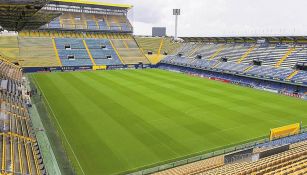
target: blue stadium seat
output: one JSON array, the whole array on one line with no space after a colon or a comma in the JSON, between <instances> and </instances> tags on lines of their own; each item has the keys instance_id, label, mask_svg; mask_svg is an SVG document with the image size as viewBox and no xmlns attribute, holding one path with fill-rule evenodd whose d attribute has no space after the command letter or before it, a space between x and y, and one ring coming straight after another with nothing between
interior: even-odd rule
<instances>
[{"instance_id":1,"label":"blue stadium seat","mask_svg":"<svg viewBox=\"0 0 307 175\"><path fill-rule=\"evenodd\" d=\"M299 142L307 139L307 133L303 133L301 134L292 136L283 138L276 140L271 141L266 143L257 145L257 147L261 147L259 148L266 147L274 147L284 145L286 145Z\"/></svg>"},{"instance_id":2,"label":"blue stadium seat","mask_svg":"<svg viewBox=\"0 0 307 175\"><path fill-rule=\"evenodd\" d=\"M48 28L61 28L60 22L58 18L56 19L53 21L52 21L48 24Z\"/></svg>"},{"instance_id":3,"label":"blue stadium seat","mask_svg":"<svg viewBox=\"0 0 307 175\"><path fill-rule=\"evenodd\" d=\"M105 21L100 20L99 22L98 20L99 29L102 30L110 30L110 29L107 25Z\"/></svg>"},{"instance_id":4,"label":"blue stadium seat","mask_svg":"<svg viewBox=\"0 0 307 175\"><path fill-rule=\"evenodd\" d=\"M302 83L307 84L307 72L305 71L300 71L299 73L294 76L291 80L298 82L304 82Z\"/></svg>"},{"instance_id":5,"label":"blue stadium seat","mask_svg":"<svg viewBox=\"0 0 307 175\"><path fill-rule=\"evenodd\" d=\"M55 38L56 45L58 52L60 58L63 66L91 66L93 65L83 43L83 41L82 39L70 38Z\"/></svg>"},{"instance_id":6,"label":"blue stadium seat","mask_svg":"<svg viewBox=\"0 0 307 175\"><path fill-rule=\"evenodd\" d=\"M118 57L116 53L111 45L109 40L107 39L85 39L85 40L95 62L98 65L121 65L122 63Z\"/></svg>"},{"instance_id":7,"label":"blue stadium seat","mask_svg":"<svg viewBox=\"0 0 307 175\"><path fill-rule=\"evenodd\" d=\"M95 21L93 20L87 20L87 29L93 30L97 30L98 28Z\"/></svg>"},{"instance_id":8,"label":"blue stadium seat","mask_svg":"<svg viewBox=\"0 0 307 175\"><path fill-rule=\"evenodd\" d=\"M167 56L163 61L162 59L161 63L164 63L188 67L202 69L217 69L221 71L226 71L234 73L245 73L245 70L251 66L252 66L252 64L231 62L220 62L222 61L216 59L212 60L204 59L200 59L188 58L184 56L181 57L177 56ZM253 66L251 69L246 72L248 75L252 75L267 78L273 79L280 80L282 81L287 79L291 74L294 70L290 68L286 67L278 67L280 68L269 66ZM291 80L297 82L307 84L307 72L305 71L300 71L299 73L294 76ZM285 46L281 45L277 46L280 48L285 48Z\"/></svg>"}]
</instances>

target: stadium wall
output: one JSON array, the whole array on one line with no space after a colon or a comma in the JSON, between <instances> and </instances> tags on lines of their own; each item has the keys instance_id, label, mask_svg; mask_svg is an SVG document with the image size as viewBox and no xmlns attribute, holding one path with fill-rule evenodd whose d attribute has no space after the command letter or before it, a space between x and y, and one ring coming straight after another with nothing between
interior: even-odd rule
<instances>
[{"instance_id":1,"label":"stadium wall","mask_svg":"<svg viewBox=\"0 0 307 175\"><path fill-rule=\"evenodd\" d=\"M275 154L276 154L287 151L288 150L289 150L290 145L285 145L283 146L282 146L275 148L265 151L264 151L260 153L259 154L259 159L271 156Z\"/></svg>"},{"instance_id":2,"label":"stadium wall","mask_svg":"<svg viewBox=\"0 0 307 175\"><path fill-rule=\"evenodd\" d=\"M87 70L91 70L94 68L91 66L73 66L71 67L27 67L23 68L23 71L26 73L43 72L48 72L65 71L78 71Z\"/></svg>"},{"instance_id":3,"label":"stadium wall","mask_svg":"<svg viewBox=\"0 0 307 175\"><path fill-rule=\"evenodd\" d=\"M63 72L74 71L90 71L94 70L94 67L92 66L66 66L62 67L27 67L23 68L23 72L27 73L44 72L55 72L59 71ZM106 66L106 70L125 69L141 69L152 68L156 68L156 66L150 65L142 65L134 64L132 65L114 65Z\"/></svg>"},{"instance_id":4,"label":"stadium wall","mask_svg":"<svg viewBox=\"0 0 307 175\"><path fill-rule=\"evenodd\" d=\"M246 149L238 151L228 154L227 153L224 157L224 160L225 164L231 163L237 161L238 161L245 158L246 157L251 156L253 152L253 148L248 148L250 149Z\"/></svg>"}]
</instances>

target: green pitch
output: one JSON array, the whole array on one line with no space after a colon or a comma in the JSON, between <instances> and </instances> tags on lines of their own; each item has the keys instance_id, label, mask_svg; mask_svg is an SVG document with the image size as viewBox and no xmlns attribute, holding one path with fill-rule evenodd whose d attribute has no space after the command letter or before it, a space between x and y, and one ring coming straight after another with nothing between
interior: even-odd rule
<instances>
[{"instance_id":1,"label":"green pitch","mask_svg":"<svg viewBox=\"0 0 307 175\"><path fill-rule=\"evenodd\" d=\"M63 142L70 157L80 174L93 175L106 175L115 174L174 159L224 146L241 142L269 134L269 129L276 127L302 121L307 123L307 102L266 92L213 81L201 78L193 77L182 74L152 69L154 70L129 70L38 74L33 75L48 102L54 120L62 136Z\"/></svg>"}]
</instances>

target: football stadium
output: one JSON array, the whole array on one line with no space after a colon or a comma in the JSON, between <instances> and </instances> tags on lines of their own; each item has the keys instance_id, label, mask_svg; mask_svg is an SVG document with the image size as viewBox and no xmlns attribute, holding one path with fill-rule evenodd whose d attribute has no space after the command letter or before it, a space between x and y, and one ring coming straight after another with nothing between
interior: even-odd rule
<instances>
[{"instance_id":1,"label":"football stadium","mask_svg":"<svg viewBox=\"0 0 307 175\"><path fill-rule=\"evenodd\" d=\"M307 36L283 36L205 37L195 36L185 37L177 36L177 22L175 36L168 36L159 28L153 28L153 36L136 35L129 14L134 9L134 5L77 0L0 0L0 25L2 31L0 37L0 157L1 175L113 175L118 174L141 175L151 174L162 175L252 174L263 175L283 174L300 175L307 174L307 85ZM180 16L180 9L173 9L173 15Z\"/></svg>"}]
</instances>

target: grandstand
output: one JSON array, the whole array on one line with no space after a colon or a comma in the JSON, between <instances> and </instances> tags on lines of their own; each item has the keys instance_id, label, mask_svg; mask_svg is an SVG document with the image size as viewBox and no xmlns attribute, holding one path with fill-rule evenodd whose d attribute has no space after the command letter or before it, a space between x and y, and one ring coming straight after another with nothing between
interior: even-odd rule
<instances>
[{"instance_id":1,"label":"grandstand","mask_svg":"<svg viewBox=\"0 0 307 175\"><path fill-rule=\"evenodd\" d=\"M160 62L166 55L171 55L175 53L180 47L180 43L177 43L172 40L172 38L168 38L150 37L136 36L135 39L137 42L140 48L145 55L150 61L151 63L156 64Z\"/></svg>"},{"instance_id":2,"label":"grandstand","mask_svg":"<svg viewBox=\"0 0 307 175\"><path fill-rule=\"evenodd\" d=\"M133 39L129 37L126 39L111 39L111 42L119 56L124 64L137 64L140 62L142 62L144 64L151 64L141 51L139 47L137 45L134 39Z\"/></svg>"},{"instance_id":3,"label":"grandstand","mask_svg":"<svg viewBox=\"0 0 307 175\"><path fill-rule=\"evenodd\" d=\"M211 158L201 161L171 169L156 173L154 173L158 175L169 174L197 174L201 175L218 174L282 174L295 174L302 175L307 172L306 159L306 141L301 142L295 143L285 146L289 148L288 149L279 153L268 156L255 161L247 160L252 158L251 157L247 158L243 161L242 160L238 162L228 164L224 164L224 155ZM264 150L255 149L253 150L258 152L253 155L260 155L266 152L276 150L282 147L277 147Z\"/></svg>"},{"instance_id":4,"label":"grandstand","mask_svg":"<svg viewBox=\"0 0 307 175\"><path fill-rule=\"evenodd\" d=\"M102 31L106 31L127 32L132 32L132 27L127 18L121 16L113 15L101 15L85 14L66 12L58 18L52 21L41 28L42 29L48 29L53 28L51 29L72 30L83 30Z\"/></svg>"},{"instance_id":5,"label":"grandstand","mask_svg":"<svg viewBox=\"0 0 307 175\"><path fill-rule=\"evenodd\" d=\"M97 65L121 65L122 63L118 57L118 56L114 50L109 40L107 39L86 39L85 42L87 45L89 53L94 60L94 64Z\"/></svg>"},{"instance_id":6,"label":"grandstand","mask_svg":"<svg viewBox=\"0 0 307 175\"><path fill-rule=\"evenodd\" d=\"M156 37L152 37L136 36L135 38L139 45L147 55L148 52L151 52L155 54L160 53L166 55L171 55L175 53L180 46L180 43L173 41L172 38L167 38L161 37L163 38Z\"/></svg>"},{"instance_id":7,"label":"grandstand","mask_svg":"<svg viewBox=\"0 0 307 175\"><path fill-rule=\"evenodd\" d=\"M48 65L51 67L56 67L62 65L55 59L56 55L53 48L53 40L50 38L36 38L24 37L20 37L18 38L19 42L19 52L21 56L20 58L19 56L19 64L24 67L38 67L42 65Z\"/></svg>"},{"instance_id":8,"label":"grandstand","mask_svg":"<svg viewBox=\"0 0 307 175\"><path fill-rule=\"evenodd\" d=\"M206 172L200 173L204 175L207 174L223 174L227 173L242 174L285 174L302 174L306 173L307 169L306 162L306 142L291 145L291 149L287 151L258 160L259 161L252 162L236 163L223 166Z\"/></svg>"},{"instance_id":9,"label":"grandstand","mask_svg":"<svg viewBox=\"0 0 307 175\"><path fill-rule=\"evenodd\" d=\"M273 44L275 42L267 43L257 44L257 38L254 39L254 44L250 41L247 43L230 43L232 44L217 42L219 43L209 43L206 38L199 42L189 41L190 38L186 38L186 42L177 53L175 58L172 56L163 60L162 63L167 63L189 67L193 67L209 69L215 69L219 71L231 73L251 76L276 80L285 81L290 81L299 84L306 84L306 79L301 75L305 75L304 66L307 62L307 57L305 49L305 45L301 43L295 44L292 42L288 42ZM184 57L177 56L180 52ZM303 65L300 69L298 65ZM270 38L266 39L270 41Z\"/></svg>"},{"instance_id":10,"label":"grandstand","mask_svg":"<svg viewBox=\"0 0 307 175\"><path fill-rule=\"evenodd\" d=\"M1 137L0 141L1 153L2 156L0 161L1 167L1 173L5 174L9 173L16 174L47 174L40 150L35 136L35 132L31 122L28 110L29 98L25 95L24 83L22 80L22 73L21 68L12 64L2 58L0 61L0 99L1 111L0 109L1 117L0 121L1 129Z\"/></svg>"},{"instance_id":11,"label":"grandstand","mask_svg":"<svg viewBox=\"0 0 307 175\"><path fill-rule=\"evenodd\" d=\"M44 10L51 11L49 10L61 11L63 14L56 18L49 23L41 27L42 30L46 29L47 30L53 29L60 30L71 30L78 31L76 30L96 31L100 31L126 32L131 33L133 30L132 26L127 18L127 10L133 7L131 5L119 4L97 3L92 3L85 1L58 0L57 0L52 1L43 7ZM84 13L80 13L82 8L85 8ZM77 6L79 9L74 8Z\"/></svg>"},{"instance_id":12,"label":"grandstand","mask_svg":"<svg viewBox=\"0 0 307 175\"><path fill-rule=\"evenodd\" d=\"M54 68L58 69L70 67L86 67L90 68L94 66L120 66L134 64L151 64L141 51L132 36L133 28L127 17L127 12L133 6L123 4L95 3L90 3L83 1L70 1L63 0L61 1L51 1L40 9L46 13L57 12L62 14L34 30L30 30L24 29L16 36L1 37L0 42L0 52L13 62L20 65L26 70L45 70L50 68ZM86 46L89 41L91 46ZM4 44L7 42L11 43L8 45ZM91 38L96 40L88 40Z\"/></svg>"},{"instance_id":13,"label":"grandstand","mask_svg":"<svg viewBox=\"0 0 307 175\"><path fill-rule=\"evenodd\" d=\"M182 37L175 39L170 36L161 37L141 36L134 35L134 28L127 14L134 6L127 4L117 4L79 0L34 0L20 1L10 0L5 3L0 2L0 26L5 30L15 32L3 33L0 37L0 175L95 174L109 175L114 174L200 175L213 174L294 174L299 175L307 173L307 131L305 126L307 103L307 36L224 37ZM289 126L297 126L293 131ZM276 136L272 136L273 131L277 132Z\"/></svg>"},{"instance_id":14,"label":"grandstand","mask_svg":"<svg viewBox=\"0 0 307 175\"><path fill-rule=\"evenodd\" d=\"M16 62L19 54L19 50L18 41L16 36L1 36L0 39L0 53L2 56L6 56L15 59L9 60L12 62Z\"/></svg>"}]
</instances>

